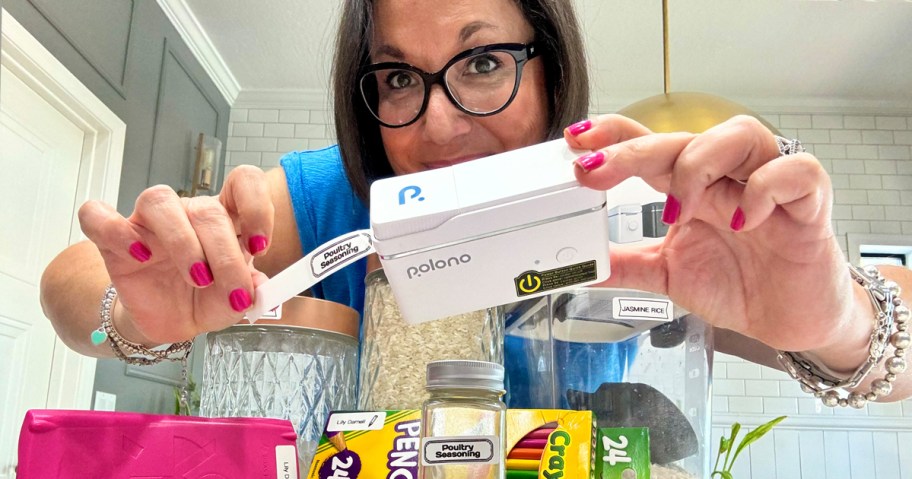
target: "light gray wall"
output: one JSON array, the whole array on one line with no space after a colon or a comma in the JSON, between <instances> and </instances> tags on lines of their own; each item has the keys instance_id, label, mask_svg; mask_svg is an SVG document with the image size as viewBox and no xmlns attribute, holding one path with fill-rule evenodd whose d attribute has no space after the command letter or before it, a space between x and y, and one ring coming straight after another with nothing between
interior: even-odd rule
<instances>
[{"instance_id":1,"label":"light gray wall","mask_svg":"<svg viewBox=\"0 0 912 479\"><path fill-rule=\"evenodd\" d=\"M196 60L155 0L101 0L79 1L37 0L4 0L4 7L117 115L127 124L123 169L118 208L124 214L131 212L137 195L149 185L163 183L179 189L189 174L192 155L192 133L201 131L227 141L230 106Z\"/></svg>"},{"instance_id":2,"label":"light gray wall","mask_svg":"<svg viewBox=\"0 0 912 479\"><path fill-rule=\"evenodd\" d=\"M227 141L230 106L199 64L155 0L4 0L3 6L15 18L127 125L118 208L122 214L129 214L139 193L151 184L166 184L178 190L188 186L196 136L200 131ZM147 368L129 367L117 360L99 360L96 374L96 389L117 395L117 410L168 413L173 411L173 386L180 379L180 368L173 363ZM200 371L201 361L197 361L194 368Z\"/></svg>"}]
</instances>

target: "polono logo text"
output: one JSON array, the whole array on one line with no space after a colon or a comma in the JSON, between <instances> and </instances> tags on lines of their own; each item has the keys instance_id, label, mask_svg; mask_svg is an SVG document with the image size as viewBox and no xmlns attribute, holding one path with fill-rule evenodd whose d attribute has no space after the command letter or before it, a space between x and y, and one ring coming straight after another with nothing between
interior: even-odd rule
<instances>
[{"instance_id":1,"label":"polono logo text","mask_svg":"<svg viewBox=\"0 0 912 479\"><path fill-rule=\"evenodd\" d=\"M406 271L409 280L434 271L457 266L470 262L472 258L469 254L462 254L460 257L453 256L446 259L430 259L426 262L420 264L416 266L409 266Z\"/></svg>"}]
</instances>

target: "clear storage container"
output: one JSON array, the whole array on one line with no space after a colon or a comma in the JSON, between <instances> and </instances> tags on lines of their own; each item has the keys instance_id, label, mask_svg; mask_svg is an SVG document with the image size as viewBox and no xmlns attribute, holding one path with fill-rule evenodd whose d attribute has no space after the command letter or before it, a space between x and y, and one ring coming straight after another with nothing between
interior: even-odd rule
<instances>
[{"instance_id":1,"label":"clear storage container","mask_svg":"<svg viewBox=\"0 0 912 479\"><path fill-rule=\"evenodd\" d=\"M358 348L356 337L358 329L358 313L347 306L307 297L295 297L284 304L281 320L261 319L253 324L242 323L207 335L207 347L202 386L200 414L207 417L267 417L291 420L298 435L297 446L301 470L307 470L314 454L329 412L335 410L354 409L356 405L356 383Z\"/></svg>"},{"instance_id":2,"label":"clear storage container","mask_svg":"<svg viewBox=\"0 0 912 479\"><path fill-rule=\"evenodd\" d=\"M382 269L375 269L366 276L365 306L362 327L362 345L359 378L359 409L366 410L419 409L428 396L425 387L426 366L431 361L447 359L479 360L503 364L503 316L498 308L476 311L416 325L406 323L402 317L388 281Z\"/></svg>"},{"instance_id":3,"label":"clear storage container","mask_svg":"<svg viewBox=\"0 0 912 479\"><path fill-rule=\"evenodd\" d=\"M427 389L430 396L422 407L421 448L419 479L503 479L505 475L506 406L502 400L504 393L504 369L500 364L478 361L444 360L429 363L427 367Z\"/></svg>"},{"instance_id":4,"label":"clear storage container","mask_svg":"<svg viewBox=\"0 0 912 479\"><path fill-rule=\"evenodd\" d=\"M712 340L711 328L698 318L675 306L666 297L638 291L600 288L585 288L521 302L506 307L505 351L508 395L506 402L510 408L566 408L595 411L599 427L649 427L653 478L674 477L708 477L712 449L710 416Z\"/></svg>"}]
</instances>

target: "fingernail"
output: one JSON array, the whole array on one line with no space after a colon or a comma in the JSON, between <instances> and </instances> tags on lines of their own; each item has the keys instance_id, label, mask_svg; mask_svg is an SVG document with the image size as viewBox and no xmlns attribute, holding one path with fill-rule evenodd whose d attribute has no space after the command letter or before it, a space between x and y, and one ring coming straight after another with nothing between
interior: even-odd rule
<instances>
[{"instance_id":1,"label":"fingernail","mask_svg":"<svg viewBox=\"0 0 912 479\"><path fill-rule=\"evenodd\" d=\"M569 133L573 136L576 136L587 131L591 129L592 125L591 120L585 120L571 125L567 128Z\"/></svg>"},{"instance_id":2,"label":"fingernail","mask_svg":"<svg viewBox=\"0 0 912 479\"><path fill-rule=\"evenodd\" d=\"M576 159L576 164L580 166L586 173L602 165L605 159L604 155L601 151L597 151L583 156Z\"/></svg>"},{"instance_id":3,"label":"fingernail","mask_svg":"<svg viewBox=\"0 0 912 479\"><path fill-rule=\"evenodd\" d=\"M731 220L730 226L733 231L740 231L744 227L745 223L745 216L743 211L739 206L735 211Z\"/></svg>"},{"instance_id":4,"label":"fingernail","mask_svg":"<svg viewBox=\"0 0 912 479\"><path fill-rule=\"evenodd\" d=\"M134 258L140 262L144 262L148 261L151 257L152 253L142 242L136 241L131 244L129 248L129 252Z\"/></svg>"},{"instance_id":5,"label":"fingernail","mask_svg":"<svg viewBox=\"0 0 912 479\"><path fill-rule=\"evenodd\" d=\"M207 264L203 262L195 262L190 269L190 275L196 285L202 287L210 285L213 281L213 279L211 271Z\"/></svg>"},{"instance_id":6,"label":"fingernail","mask_svg":"<svg viewBox=\"0 0 912 479\"><path fill-rule=\"evenodd\" d=\"M229 300L232 308L238 312L242 312L249 308L252 303L249 293L244 288L239 288L232 291L229 295Z\"/></svg>"},{"instance_id":7,"label":"fingernail","mask_svg":"<svg viewBox=\"0 0 912 479\"><path fill-rule=\"evenodd\" d=\"M681 208L681 204L673 195L669 194L667 197L664 208L662 219L663 223L670 225L674 224L678 218Z\"/></svg>"},{"instance_id":8,"label":"fingernail","mask_svg":"<svg viewBox=\"0 0 912 479\"><path fill-rule=\"evenodd\" d=\"M261 235L256 235L249 238L248 243L248 249L251 254L256 254L266 249L268 244L268 240L265 236Z\"/></svg>"}]
</instances>

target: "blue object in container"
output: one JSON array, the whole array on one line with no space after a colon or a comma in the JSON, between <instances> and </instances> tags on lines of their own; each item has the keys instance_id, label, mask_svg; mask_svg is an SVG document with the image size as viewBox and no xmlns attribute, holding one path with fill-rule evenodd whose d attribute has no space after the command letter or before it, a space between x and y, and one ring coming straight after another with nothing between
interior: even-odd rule
<instances>
[{"instance_id":1,"label":"blue object in container","mask_svg":"<svg viewBox=\"0 0 912 479\"><path fill-rule=\"evenodd\" d=\"M656 295L634 291L587 288L508 305L505 310L505 362L508 406L514 408L566 408L570 406L567 399L567 391L571 390L594 393L602 384L622 382L636 357L640 341L651 328L664 324L667 319L617 319L612 309L615 297L622 297L626 300L656 300ZM671 302L667 302L666 312L671 315Z\"/></svg>"}]
</instances>

